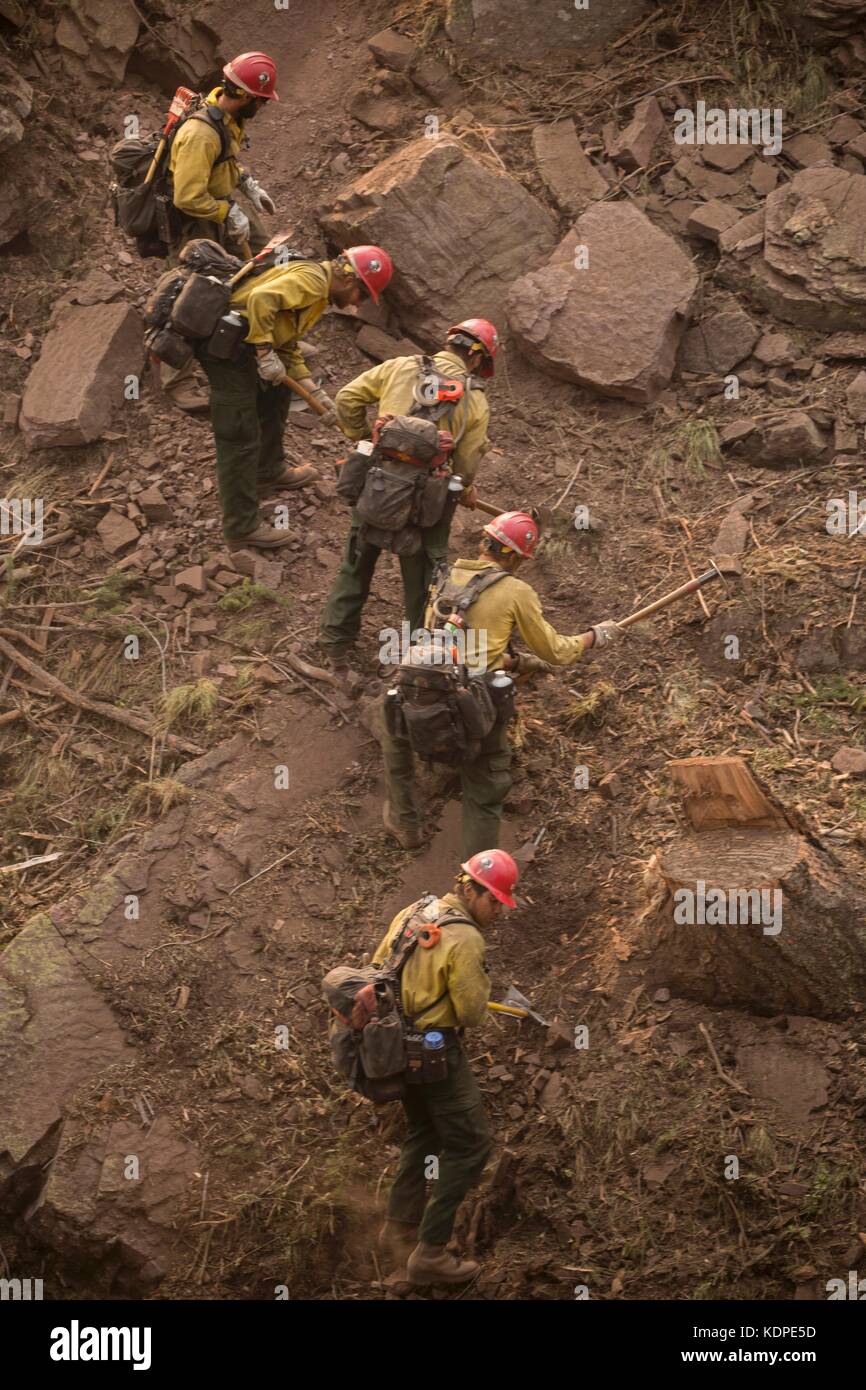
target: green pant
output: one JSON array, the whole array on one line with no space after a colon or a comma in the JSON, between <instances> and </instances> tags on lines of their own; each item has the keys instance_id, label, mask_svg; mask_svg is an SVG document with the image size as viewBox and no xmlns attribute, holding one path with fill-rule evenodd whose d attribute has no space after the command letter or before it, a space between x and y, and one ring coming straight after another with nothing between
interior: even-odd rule
<instances>
[{"instance_id":1,"label":"green pant","mask_svg":"<svg viewBox=\"0 0 866 1390\"><path fill-rule=\"evenodd\" d=\"M216 461L219 492L223 515L223 534L228 539L241 539L258 526L259 500L256 484L274 479L281 473L284 456L282 439L290 402L290 391L286 386L266 384L259 379L254 354L246 350L242 361L235 363L212 357L203 344L196 344L195 352L210 382L210 413L216 448Z\"/></svg>"},{"instance_id":2,"label":"green pant","mask_svg":"<svg viewBox=\"0 0 866 1390\"><path fill-rule=\"evenodd\" d=\"M353 508L350 530L342 563L337 573L323 615L319 644L325 648L338 649L355 641L360 633L363 607L368 597L377 562L382 551L377 546L359 541L360 520ZM436 567L447 556L448 540L453 512L450 508L442 520L432 527L421 530L422 547L415 555L399 556L403 585L405 614L411 632L422 627L428 591Z\"/></svg>"},{"instance_id":3,"label":"green pant","mask_svg":"<svg viewBox=\"0 0 866 1390\"><path fill-rule=\"evenodd\" d=\"M445 1245L451 1237L457 1209L467 1192L477 1183L492 1147L483 1100L462 1046L456 1045L448 1049L448 1078L440 1082L410 1086L403 1105L408 1125L396 1176L389 1196L387 1214L390 1219L420 1226L419 1241L432 1245ZM427 1200L427 1179L432 1180L432 1196ZM430 1159L438 1157L438 1174Z\"/></svg>"},{"instance_id":4,"label":"green pant","mask_svg":"<svg viewBox=\"0 0 866 1390\"><path fill-rule=\"evenodd\" d=\"M462 793L461 822L461 851L465 858L481 851L498 847L504 803L511 788L511 750L507 735L507 725L497 724L484 741L478 758L460 766ZM414 773L414 756L408 739L390 735L386 730L382 741L386 789L392 816L405 830L417 829L418 816L413 797Z\"/></svg>"}]
</instances>

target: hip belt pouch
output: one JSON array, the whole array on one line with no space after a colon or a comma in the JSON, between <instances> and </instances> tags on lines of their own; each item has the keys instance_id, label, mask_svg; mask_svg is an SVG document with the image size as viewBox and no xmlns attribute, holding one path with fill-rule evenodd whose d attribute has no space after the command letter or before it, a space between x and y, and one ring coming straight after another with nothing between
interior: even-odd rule
<instances>
[{"instance_id":1,"label":"hip belt pouch","mask_svg":"<svg viewBox=\"0 0 866 1390\"><path fill-rule=\"evenodd\" d=\"M444 516L449 496L449 484L451 480L451 475L446 473L436 476L428 476L425 480L424 486L420 496L418 511L418 524L423 528L428 528L437 524Z\"/></svg>"},{"instance_id":2,"label":"hip belt pouch","mask_svg":"<svg viewBox=\"0 0 866 1390\"><path fill-rule=\"evenodd\" d=\"M175 368L183 367L192 357L192 345L189 340L174 332L169 325L149 329L145 335L145 345L149 353L160 362Z\"/></svg>"},{"instance_id":3,"label":"hip belt pouch","mask_svg":"<svg viewBox=\"0 0 866 1390\"><path fill-rule=\"evenodd\" d=\"M228 286L214 277L193 273L189 278L176 299L171 316L171 327L183 336L191 339L210 338L229 305L230 292Z\"/></svg>"},{"instance_id":4,"label":"hip belt pouch","mask_svg":"<svg viewBox=\"0 0 866 1390\"><path fill-rule=\"evenodd\" d=\"M373 1080L388 1077L404 1071L407 1061L402 1021L397 1013L393 1013L381 1018L373 1018L368 1022L361 1035L360 1056L365 1075Z\"/></svg>"},{"instance_id":5,"label":"hip belt pouch","mask_svg":"<svg viewBox=\"0 0 866 1390\"><path fill-rule=\"evenodd\" d=\"M411 465L389 463L388 467L374 466L370 468L357 502L357 509L360 520L381 531L398 531L410 524L413 519L416 497L425 480L424 475Z\"/></svg>"},{"instance_id":6,"label":"hip belt pouch","mask_svg":"<svg viewBox=\"0 0 866 1390\"><path fill-rule=\"evenodd\" d=\"M371 464L370 455L355 450L346 459L341 466L336 486L337 495L354 506L357 502L362 493Z\"/></svg>"}]
</instances>

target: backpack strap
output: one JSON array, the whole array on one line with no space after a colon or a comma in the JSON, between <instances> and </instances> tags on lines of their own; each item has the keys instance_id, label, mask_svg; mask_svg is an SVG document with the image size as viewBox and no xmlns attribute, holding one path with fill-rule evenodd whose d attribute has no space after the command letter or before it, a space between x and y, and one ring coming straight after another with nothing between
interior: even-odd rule
<instances>
[{"instance_id":1,"label":"backpack strap","mask_svg":"<svg viewBox=\"0 0 866 1390\"><path fill-rule=\"evenodd\" d=\"M457 409L463 397L456 401L446 399L428 403L417 399L407 413L411 416L431 421L437 423L448 412ZM462 382L464 397L468 391L469 377L446 377L438 371L432 358L427 354L421 354L418 359L418 375L416 391L423 381L435 378L439 383ZM468 401L467 399L461 428L454 438L455 446L465 431L466 420L468 416Z\"/></svg>"},{"instance_id":2,"label":"backpack strap","mask_svg":"<svg viewBox=\"0 0 866 1390\"><path fill-rule=\"evenodd\" d=\"M466 917L460 916L454 909L450 909L437 920L436 926L442 927L463 924L477 928L477 924ZM417 1027L418 1020L433 1009L440 1002L447 997L450 990L446 989L410 1021L413 1027Z\"/></svg>"},{"instance_id":3,"label":"backpack strap","mask_svg":"<svg viewBox=\"0 0 866 1390\"><path fill-rule=\"evenodd\" d=\"M446 622L451 613L456 613L462 618L484 592L502 579L508 577L506 571L497 568L493 571L475 575L464 585L457 586L446 576L434 592L432 602L434 612L439 619ZM449 614L443 611L445 606L449 606Z\"/></svg>"},{"instance_id":4,"label":"backpack strap","mask_svg":"<svg viewBox=\"0 0 866 1390\"><path fill-rule=\"evenodd\" d=\"M216 131L220 140L220 155L214 162L213 168L231 158L229 151L229 139L225 124L224 116L221 110L211 104L206 103L191 112L175 129L175 134L187 120L195 120L207 125Z\"/></svg>"}]
</instances>

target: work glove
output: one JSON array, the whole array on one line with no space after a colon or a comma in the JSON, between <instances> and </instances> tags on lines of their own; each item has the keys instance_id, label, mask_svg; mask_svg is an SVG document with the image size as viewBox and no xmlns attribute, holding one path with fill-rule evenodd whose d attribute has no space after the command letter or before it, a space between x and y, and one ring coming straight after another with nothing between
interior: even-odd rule
<instances>
[{"instance_id":1,"label":"work glove","mask_svg":"<svg viewBox=\"0 0 866 1390\"><path fill-rule=\"evenodd\" d=\"M273 215L275 211L275 204L271 197L248 172L240 180L240 187L258 212Z\"/></svg>"},{"instance_id":2,"label":"work glove","mask_svg":"<svg viewBox=\"0 0 866 1390\"><path fill-rule=\"evenodd\" d=\"M244 241L248 239L250 231L250 222L246 215L237 204L231 203L226 220L226 230L233 240Z\"/></svg>"},{"instance_id":3,"label":"work glove","mask_svg":"<svg viewBox=\"0 0 866 1390\"><path fill-rule=\"evenodd\" d=\"M605 620L600 624L593 627L592 630L595 640L595 645L600 647L623 635L623 629L613 620Z\"/></svg>"},{"instance_id":4,"label":"work glove","mask_svg":"<svg viewBox=\"0 0 866 1390\"><path fill-rule=\"evenodd\" d=\"M475 485L468 485L459 493L457 499L458 505L472 509L476 508L477 495Z\"/></svg>"},{"instance_id":5,"label":"work glove","mask_svg":"<svg viewBox=\"0 0 866 1390\"><path fill-rule=\"evenodd\" d=\"M549 674L552 669L551 665L533 654L519 651L513 658L513 665L508 669L520 679L532 676L540 676Z\"/></svg>"},{"instance_id":6,"label":"work glove","mask_svg":"<svg viewBox=\"0 0 866 1390\"><path fill-rule=\"evenodd\" d=\"M286 375L286 367L275 350L272 348L265 352L257 354L257 369L260 378L269 383L282 383Z\"/></svg>"},{"instance_id":7,"label":"work glove","mask_svg":"<svg viewBox=\"0 0 866 1390\"><path fill-rule=\"evenodd\" d=\"M325 407L325 413L319 417L322 424L327 425L335 425L337 421L335 402L328 396L323 387L317 386L312 377L302 379L299 383L321 406Z\"/></svg>"}]
</instances>

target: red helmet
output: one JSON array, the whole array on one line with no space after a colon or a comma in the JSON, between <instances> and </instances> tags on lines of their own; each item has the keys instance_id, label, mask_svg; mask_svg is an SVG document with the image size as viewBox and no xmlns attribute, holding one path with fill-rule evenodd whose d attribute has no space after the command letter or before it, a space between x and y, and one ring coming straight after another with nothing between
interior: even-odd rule
<instances>
[{"instance_id":1,"label":"red helmet","mask_svg":"<svg viewBox=\"0 0 866 1390\"><path fill-rule=\"evenodd\" d=\"M275 89L276 77L276 67L274 62L268 55L261 52L248 52L237 56L227 63L223 69L223 76L233 84L254 96L280 101Z\"/></svg>"},{"instance_id":2,"label":"red helmet","mask_svg":"<svg viewBox=\"0 0 866 1390\"><path fill-rule=\"evenodd\" d=\"M494 518L483 528L485 533L525 558L531 558L539 539L539 529L535 520L525 512L509 511Z\"/></svg>"},{"instance_id":3,"label":"red helmet","mask_svg":"<svg viewBox=\"0 0 866 1390\"><path fill-rule=\"evenodd\" d=\"M374 302L378 303L380 294L387 286L392 278L393 266L390 256L382 248L372 245L361 245L348 248L342 254L369 291Z\"/></svg>"},{"instance_id":4,"label":"red helmet","mask_svg":"<svg viewBox=\"0 0 866 1390\"><path fill-rule=\"evenodd\" d=\"M513 893L518 881L519 873L518 865L509 854L499 849L494 849L477 853L466 862L461 864L461 868L475 881L490 891L496 899L508 907L513 908L516 904Z\"/></svg>"},{"instance_id":5,"label":"red helmet","mask_svg":"<svg viewBox=\"0 0 866 1390\"><path fill-rule=\"evenodd\" d=\"M448 329L447 341L460 336L473 340L473 345L484 348L485 359L478 372L479 377L492 377L494 373L494 359L499 347L499 338L495 326L485 318L470 318Z\"/></svg>"}]
</instances>

